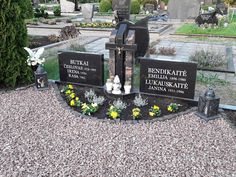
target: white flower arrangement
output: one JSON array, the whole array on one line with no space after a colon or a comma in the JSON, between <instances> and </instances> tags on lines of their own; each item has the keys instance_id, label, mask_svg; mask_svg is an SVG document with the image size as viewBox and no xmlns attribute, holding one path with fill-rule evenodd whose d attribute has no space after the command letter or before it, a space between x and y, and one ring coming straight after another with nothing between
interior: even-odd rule
<instances>
[{"instance_id":1,"label":"white flower arrangement","mask_svg":"<svg viewBox=\"0 0 236 177\"><path fill-rule=\"evenodd\" d=\"M44 51L44 48L41 48L39 49L35 52L33 52L30 48L24 47L24 48L28 53L29 55L27 60L27 64L30 66L36 66L38 64L40 65L45 62L45 58L40 59L40 58Z\"/></svg>"}]
</instances>

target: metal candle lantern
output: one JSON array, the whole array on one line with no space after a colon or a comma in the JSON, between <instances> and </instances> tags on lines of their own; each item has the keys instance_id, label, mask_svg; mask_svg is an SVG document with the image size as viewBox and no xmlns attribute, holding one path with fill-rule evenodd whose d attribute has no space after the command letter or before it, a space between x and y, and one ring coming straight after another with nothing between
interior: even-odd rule
<instances>
[{"instance_id":1,"label":"metal candle lantern","mask_svg":"<svg viewBox=\"0 0 236 177\"><path fill-rule=\"evenodd\" d=\"M220 98L216 97L213 89L209 88L205 93L204 95L199 97L198 108L198 115L202 118L206 120L209 120L217 118L218 111L220 102Z\"/></svg>"},{"instance_id":2,"label":"metal candle lantern","mask_svg":"<svg viewBox=\"0 0 236 177\"><path fill-rule=\"evenodd\" d=\"M35 72L35 82L36 88L40 90L47 89L48 87L48 80L47 73L41 65L40 64Z\"/></svg>"}]
</instances>

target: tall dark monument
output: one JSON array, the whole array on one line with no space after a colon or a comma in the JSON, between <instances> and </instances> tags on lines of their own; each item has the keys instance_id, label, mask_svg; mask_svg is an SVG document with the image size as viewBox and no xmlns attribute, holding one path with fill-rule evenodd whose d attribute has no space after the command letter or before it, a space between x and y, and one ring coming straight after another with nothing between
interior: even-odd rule
<instances>
[{"instance_id":1,"label":"tall dark monument","mask_svg":"<svg viewBox=\"0 0 236 177\"><path fill-rule=\"evenodd\" d=\"M132 85L133 80L134 60L135 56L135 52L137 48L137 46L135 43L135 31L133 30L129 30L127 24L121 24L118 29L119 30L113 30L110 36L109 41L106 45L106 49L109 49L109 77L112 81L116 75L118 75L123 89L124 85L128 83Z\"/></svg>"}]
</instances>

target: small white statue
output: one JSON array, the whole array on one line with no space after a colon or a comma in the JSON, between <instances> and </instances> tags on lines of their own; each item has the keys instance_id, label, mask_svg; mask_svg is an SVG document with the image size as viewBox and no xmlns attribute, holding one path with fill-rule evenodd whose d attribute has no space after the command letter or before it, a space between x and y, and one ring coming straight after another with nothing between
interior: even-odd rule
<instances>
[{"instance_id":1,"label":"small white statue","mask_svg":"<svg viewBox=\"0 0 236 177\"><path fill-rule=\"evenodd\" d=\"M112 94L116 94L117 95L121 94L121 85L120 80L118 75L116 75L113 82L113 89Z\"/></svg>"}]
</instances>

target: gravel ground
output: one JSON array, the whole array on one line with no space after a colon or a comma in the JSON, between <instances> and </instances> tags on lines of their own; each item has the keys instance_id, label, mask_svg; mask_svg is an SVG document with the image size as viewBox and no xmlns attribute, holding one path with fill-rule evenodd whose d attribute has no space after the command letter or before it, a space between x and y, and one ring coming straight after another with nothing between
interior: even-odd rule
<instances>
[{"instance_id":1,"label":"gravel ground","mask_svg":"<svg viewBox=\"0 0 236 177\"><path fill-rule=\"evenodd\" d=\"M19 91L11 91L0 95L0 176L81 176L85 177L92 176L112 177L117 176L126 176L130 177L139 176L147 177L152 176L157 177L174 176L183 177L187 176L222 177L232 177L236 176L236 131L223 118L206 123L192 113L164 122L129 124L115 124L89 119L82 119L73 115L70 111L62 107L56 98L54 89L52 87L49 91L37 92L32 87L25 90Z\"/></svg>"}]
</instances>

